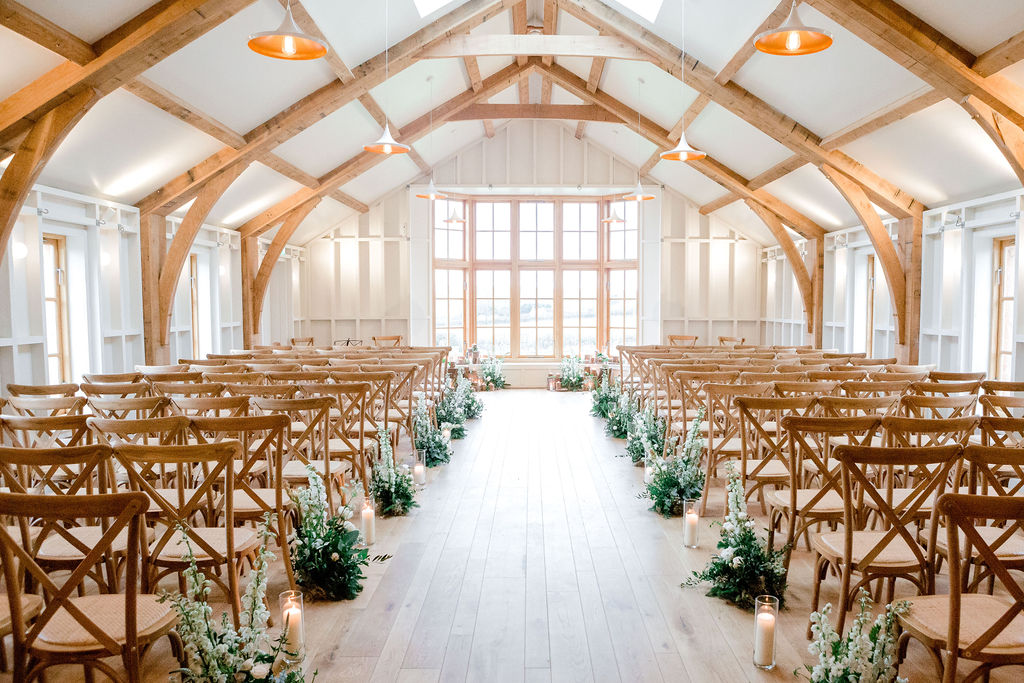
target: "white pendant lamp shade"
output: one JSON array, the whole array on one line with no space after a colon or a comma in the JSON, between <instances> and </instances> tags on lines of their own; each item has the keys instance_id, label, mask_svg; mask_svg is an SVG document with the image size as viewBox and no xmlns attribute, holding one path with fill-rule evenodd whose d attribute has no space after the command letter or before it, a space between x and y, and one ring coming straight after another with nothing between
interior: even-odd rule
<instances>
[{"instance_id":1,"label":"white pendant lamp shade","mask_svg":"<svg viewBox=\"0 0 1024 683\"><path fill-rule=\"evenodd\" d=\"M408 153L410 150L409 146L396 141L390 131L388 122L386 122L384 130L381 137L375 142L364 146L364 151L387 155Z\"/></svg>"},{"instance_id":2,"label":"white pendant lamp shade","mask_svg":"<svg viewBox=\"0 0 1024 683\"><path fill-rule=\"evenodd\" d=\"M679 141L673 149L660 153L660 159L670 161L695 161L704 159L707 155L703 152L694 148L686 141L685 134L681 134Z\"/></svg>"},{"instance_id":3,"label":"white pendant lamp shade","mask_svg":"<svg viewBox=\"0 0 1024 683\"><path fill-rule=\"evenodd\" d=\"M759 51L766 54L786 56L795 56L811 54L823 51L829 48L833 42L832 34L826 30L807 26L801 19L798 12L798 1L794 0L789 16L781 26L758 34L754 42L754 47Z\"/></svg>"},{"instance_id":4,"label":"white pendant lamp shade","mask_svg":"<svg viewBox=\"0 0 1024 683\"><path fill-rule=\"evenodd\" d=\"M641 183L638 181L636 188L632 192L623 197L624 200L629 201L635 201L639 202L652 200L656 197L654 195L643 190Z\"/></svg>"},{"instance_id":5,"label":"white pendant lamp shade","mask_svg":"<svg viewBox=\"0 0 1024 683\"><path fill-rule=\"evenodd\" d=\"M327 54L328 48L324 42L317 38L302 32L295 24L289 1L284 18L279 28L273 31L255 33L250 36L247 44L250 49L259 54L273 58L287 60L309 60L321 58Z\"/></svg>"},{"instance_id":6,"label":"white pendant lamp shade","mask_svg":"<svg viewBox=\"0 0 1024 683\"><path fill-rule=\"evenodd\" d=\"M444 222L448 224L461 224L466 222L464 218L460 217L457 213L454 207L452 207L449 214L448 218Z\"/></svg>"},{"instance_id":7,"label":"white pendant lamp shade","mask_svg":"<svg viewBox=\"0 0 1024 683\"><path fill-rule=\"evenodd\" d=\"M625 222L619 213L617 207L613 206L612 210L609 216L601 221L602 223L609 224L620 224Z\"/></svg>"},{"instance_id":8,"label":"white pendant lamp shade","mask_svg":"<svg viewBox=\"0 0 1024 683\"><path fill-rule=\"evenodd\" d=\"M435 185L432 177L429 182L428 187L425 191L417 194L416 197L419 198L432 200L445 199L446 195L438 191Z\"/></svg>"}]
</instances>

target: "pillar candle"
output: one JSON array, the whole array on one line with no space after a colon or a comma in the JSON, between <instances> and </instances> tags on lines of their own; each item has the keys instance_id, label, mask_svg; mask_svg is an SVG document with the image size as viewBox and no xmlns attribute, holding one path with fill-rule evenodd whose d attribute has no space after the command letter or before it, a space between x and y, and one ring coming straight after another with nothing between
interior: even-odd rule
<instances>
[{"instance_id":1,"label":"pillar candle","mask_svg":"<svg viewBox=\"0 0 1024 683\"><path fill-rule=\"evenodd\" d=\"M422 486L426 484L426 469L424 465L420 463L414 464L413 473L414 483L419 486Z\"/></svg>"},{"instance_id":2,"label":"pillar candle","mask_svg":"<svg viewBox=\"0 0 1024 683\"><path fill-rule=\"evenodd\" d=\"M372 545L375 540L375 512L372 506L365 505L362 510L362 529L365 545Z\"/></svg>"},{"instance_id":3,"label":"pillar candle","mask_svg":"<svg viewBox=\"0 0 1024 683\"><path fill-rule=\"evenodd\" d=\"M756 617L754 652L753 658L755 666L762 667L771 667L774 662L774 647L776 616L770 612L759 612Z\"/></svg>"},{"instance_id":4,"label":"pillar candle","mask_svg":"<svg viewBox=\"0 0 1024 683\"><path fill-rule=\"evenodd\" d=\"M291 656L301 656L303 643L303 632L302 611L300 606L295 603L287 603L283 612L283 618L285 633L284 650Z\"/></svg>"},{"instance_id":5,"label":"pillar candle","mask_svg":"<svg viewBox=\"0 0 1024 683\"><path fill-rule=\"evenodd\" d=\"M684 524L684 533L683 544L687 547L696 547L698 542L699 522L699 516L697 512L691 510L686 513Z\"/></svg>"}]
</instances>

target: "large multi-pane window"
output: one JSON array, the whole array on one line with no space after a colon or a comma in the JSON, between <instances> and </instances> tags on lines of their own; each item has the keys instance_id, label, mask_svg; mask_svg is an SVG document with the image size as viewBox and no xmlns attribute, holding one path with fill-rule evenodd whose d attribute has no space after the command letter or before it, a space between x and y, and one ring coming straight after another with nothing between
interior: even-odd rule
<instances>
[{"instance_id":1,"label":"large multi-pane window","mask_svg":"<svg viewBox=\"0 0 1024 683\"><path fill-rule=\"evenodd\" d=\"M435 202L432 212L434 243L434 323L436 343L461 352L475 343L484 353L523 358L557 358L563 355L590 355L600 351L614 353L615 345L636 343L638 336L638 284L639 212L635 202L549 198L489 198ZM623 219L615 223L601 220L614 215Z\"/></svg>"},{"instance_id":2,"label":"large multi-pane window","mask_svg":"<svg viewBox=\"0 0 1024 683\"><path fill-rule=\"evenodd\" d=\"M69 382L70 378L70 363L67 302L66 251L65 238L54 235L43 235L43 260L44 304L47 358L47 374L49 383Z\"/></svg>"}]
</instances>

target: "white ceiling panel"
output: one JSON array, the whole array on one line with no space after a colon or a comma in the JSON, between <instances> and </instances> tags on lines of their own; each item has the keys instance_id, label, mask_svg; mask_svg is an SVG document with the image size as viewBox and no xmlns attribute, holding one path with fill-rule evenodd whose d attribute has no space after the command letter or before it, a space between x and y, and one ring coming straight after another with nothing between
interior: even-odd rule
<instances>
[{"instance_id":1,"label":"white ceiling panel","mask_svg":"<svg viewBox=\"0 0 1024 683\"><path fill-rule=\"evenodd\" d=\"M637 134L635 130L629 129L619 124L602 122L589 122L584 136L593 140L634 167L639 167L658 149L655 145Z\"/></svg>"},{"instance_id":2,"label":"white ceiling panel","mask_svg":"<svg viewBox=\"0 0 1024 683\"><path fill-rule=\"evenodd\" d=\"M20 0L22 4L65 29L90 44L94 43L156 3L152 0Z\"/></svg>"},{"instance_id":3,"label":"white ceiling panel","mask_svg":"<svg viewBox=\"0 0 1024 683\"><path fill-rule=\"evenodd\" d=\"M437 59L420 61L372 90L372 95L394 124L401 128L430 110L431 92L432 87L433 107L438 106L467 90L470 86L461 59ZM427 78L432 76L433 80L428 83Z\"/></svg>"},{"instance_id":4,"label":"white ceiling panel","mask_svg":"<svg viewBox=\"0 0 1024 683\"><path fill-rule=\"evenodd\" d=\"M232 228L236 228L286 197L303 188L303 186L281 175L260 163L252 163L224 193L210 212L207 223Z\"/></svg>"},{"instance_id":5,"label":"white ceiling panel","mask_svg":"<svg viewBox=\"0 0 1024 683\"><path fill-rule=\"evenodd\" d=\"M764 189L817 223L826 230L830 230L857 225L859 221L853 211L843 197L815 166L808 164L782 178L767 185Z\"/></svg>"},{"instance_id":6,"label":"white ceiling panel","mask_svg":"<svg viewBox=\"0 0 1024 683\"><path fill-rule=\"evenodd\" d=\"M337 225L349 217L356 214L354 210L329 198L324 198L318 205L303 221L293 234L289 242L293 244L304 244Z\"/></svg>"},{"instance_id":7,"label":"white ceiling panel","mask_svg":"<svg viewBox=\"0 0 1024 683\"><path fill-rule=\"evenodd\" d=\"M498 104L515 104L519 103L518 94L518 83L497 94L488 100L489 103Z\"/></svg>"},{"instance_id":8,"label":"white ceiling panel","mask_svg":"<svg viewBox=\"0 0 1024 683\"><path fill-rule=\"evenodd\" d=\"M835 42L831 48L821 53L793 58L756 53L739 72L734 81L822 137L827 136L924 86L924 82L855 36L811 8L803 6L800 13L808 23L832 31Z\"/></svg>"},{"instance_id":9,"label":"white ceiling panel","mask_svg":"<svg viewBox=\"0 0 1024 683\"><path fill-rule=\"evenodd\" d=\"M1019 0L972 0L968 3L960 2L937 2L933 0L898 0L899 4L937 30L974 54L978 55L1024 30L1024 4Z\"/></svg>"},{"instance_id":10,"label":"white ceiling panel","mask_svg":"<svg viewBox=\"0 0 1024 683\"><path fill-rule=\"evenodd\" d=\"M363 151L362 146L380 137L381 129L371 115L357 102L352 102L319 121L276 148L275 153L306 172L318 177L324 174Z\"/></svg>"},{"instance_id":11,"label":"white ceiling panel","mask_svg":"<svg viewBox=\"0 0 1024 683\"><path fill-rule=\"evenodd\" d=\"M736 201L717 211L713 214L741 232L763 245L770 246L775 244L775 238L757 215L742 201Z\"/></svg>"},{"instance_id":12,"label":"white ceiling panel","mask_svg":"<svg viewBox=\"0 0 1024 683\"><path fill-rule=\"evenodd\" d=\"M714 103L710 103L690 126L686 133L687 140L733 170L749 179L793 155L791 151L750 124Z\"/></svg>"},{"instance_id":13,"label":"white ceiling panel","mask_svg":"<svg viewBox=\"0 0 1024 683\"><path fill-rule=\"evenodd\" d=\"M247 47L248 36L254 32L276 28L281 22L284 10L276 0L258 0L256 2L148 70L144 75L189 103L240 133L245 133L287 108L305 96L334 80L334 76L324 60L305 62L287 62L258 55Z\"/></svg>"},{"instance_id":14,"label":"white ceiling panel","mask_svg":"<svg viewBox=\"0 0 1024 683\"><path fill-rule=\"evenodd\" d=\"M96 195L131 204L221 148L223 144L174 117L122 90L116 90L98 102L72 130L44 168L39 182L56 187Z\"/></svg>"},{"instance_id":15,"label":"white ceiling panel","mask_svg":"<svg viewBox=\"0 0 1024 683\"><path fill-rule=\"evenodd\" d=\"M608 60L605 67L602 90L669 130L678 122L686 108L697 98L697 92L683 85L676 79L664 71L647 62L616 60ZM643 78L644 84L638 84L638 78Z\"/></svg>"},{"instance_id":16,"label":"white ceiling panel","mask_svg":"<svg viewBox=\"0 0 1024 683\"><path fill-rule=\"evenodd\" d=\"M458 121L448 123L440 127L432 133L417 141L414 146L428 164L435 165L477 139L484 136L484 129L481 121Z\"/></svg>"},{"instance_id":17,"label":"white ceiling panel","mask_svg":"<svg viewBox=\"0 0 1024 683\"><path fill-rule=\"evenodd\" d=\"M566 69L583 80L588 80L593 59L582 57L554 57L554 63ZM599 88L603 80L604 74L607 70L607 66L602 74L602 78L599 82Z\"/></svg>"},{"instance_id":18,"label":"white ceiling panel","mask_svg":"<svg viewBox=\"0 0 1024 683\"><path fill-rule=\"evenodd\" d=\"M704 175L687 163L670 161L661 161L652 170L650 175L688 198L700 206L721 196L724 192L721 186Z\"/></svg>"},{"instance_id":19,"label":"white ceiling panel","mask_svg":"<svg viewBox=\"0 0 1024 683\"><path fill-rule=\"evenodd\" d=\"M584 104L584 101L560 87L553 84L552 89L551 103L558 105L579 105Z\"/></svg>"},{"instance_id":20,"label":"white ceiling panel","mask_svg":"<svg viewBox=\"0 0 1024 683\"><path fill-rule=\"evenodd\" d=\"M58 55L6 28L0 26L0 55L4 56L0 61L0 99L6 98L65 61Z\"/></svg>"},{"instance_id":21,"label":"white ceiling panel","mask_svg":"<svg viewBox=\"0 0 1024 683\"><path fill-rule=\"evenodd\" d=\"M875 172L893 182L929 206L1019 187L1019 183L1006 160L980 127L974 123L967 113L954 102L946 100L846 145L843 150Z\"/></svg>"},{"instance_id":22,"label":"white ceiling panel","mask_svg":"<svg viewBox=\"0 0 1024 683\"><path fill-rule=\"evenodd\" d=\"M407 155L397 155L389 158L340 188L344 192L365 203L369 204L398 187L411 181L420 175L420 171L414 162L408 159Z\"/></svg>"}]
</instances>

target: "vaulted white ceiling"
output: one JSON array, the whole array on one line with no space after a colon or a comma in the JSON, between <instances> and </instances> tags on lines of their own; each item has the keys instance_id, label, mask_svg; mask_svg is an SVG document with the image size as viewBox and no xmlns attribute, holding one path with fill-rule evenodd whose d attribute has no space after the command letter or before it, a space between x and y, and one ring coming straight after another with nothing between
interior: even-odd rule
<instances>
[{"instance_id":1,"label":"vaulted white ceiling","mask_svg":"<svg viewBox=\"0 0 1024 683\"><path fill-rule=\"evenodd\" d=\"M336 78L327 62L281 62L256 55L245 46L248 34L277 26L283 11L279 0L259 0L150 69L143 76L188 106L241 136ZM223 143L122 89L107 96L82 119L44 169L40 182L132 204L223 147ZM915 75L812 8L804 6L804 19L833 31L835 46L824 53L796 59L753 54L732 80L821 137L829 136L928 87ZM956 103L946 100L844 145L842 151L929 206L1019 187L1018 180L993 143ZM778 4L777 0L686 0L686 51L715 72L725 66ZM378 136L380 127L364 106L354 100L275 148L274 155L316 179L360 153L363 144ZM899 0L899 4L976 55L1024 31L1024 3L1019 0L976 0L970 3ZM714 102L703 109L686 132L689 140L741 176L753 178L791 157L791 150ZM458 58L415 62L371 91L373 98L399 129L472 86L464 62ZM699 94L651 63L608 59L598 87L668 131ZM385 48L385 2L305 0L301 2L347 67L355 68ZM91 44L153 3L148 0L20 0L24 5ZM207 222L234 228L304 186L266 165L254 162L218 201ZM829 230L857 224L850 206L812 164L806 164L763 188ZM6 98L64 61L60 56L0 26L0 98ZM423 174L411 158L387 159L340 188L342 192L368 204ZM607 4L674 45L681 45L679 0L606 0ZM396 44L467 0L389 0L388 43ZM722 198L728 191L690 166L660 161L649 175L701 205ZM588 122L584 134L635 166L641 167L656 150L629 125ZM428 164L435 164L486 134L481 121L450 122L413 145ZM352 209L325 198L292 239L298 243L352 214ZM741 201L719 209L719 217L740 227L758 220ZM472 31L482 36L512 32L512 13L503 11ZM561 10L557 30L564 35L597 35L595 30ZM554 62L582 78L590 76L591 58L560 58ZM479 57L478 64L484 79L515 61L510 57ZM528 25L542 24L544 0L527 0ZM515 85L489 99L490 103L519 103L519 89ZM581 100L555 85L550 102L577 105ZM1024 62L1002 71L1001 76L1024 86ZM540 103L543 79L535 73L529 83L531 103Z\"/></svg>"}]
</instances>

